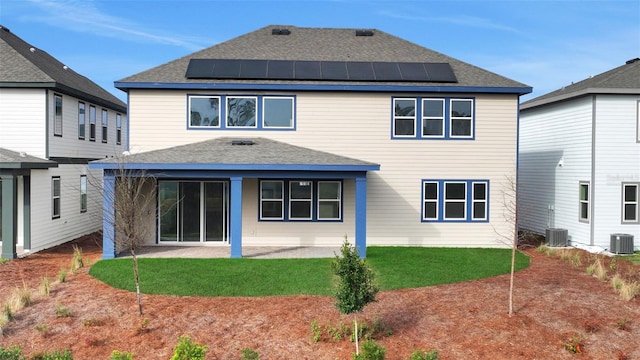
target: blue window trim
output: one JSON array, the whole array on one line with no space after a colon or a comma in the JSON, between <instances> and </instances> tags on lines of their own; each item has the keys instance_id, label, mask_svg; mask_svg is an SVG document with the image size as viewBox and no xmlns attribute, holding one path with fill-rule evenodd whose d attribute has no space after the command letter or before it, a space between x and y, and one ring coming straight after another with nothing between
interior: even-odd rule
<instances>
[{"instance_id":1,"label":"blue window trim","mask_svg":"<svg viewBox=\"0 0 640 360\"><path fill-rule=\"evenodd\" d=\"M476 180L456 179L423 179L421 182L421 222L452 222L457 223L472 222L476 223L483 222L485 223L490 221L490 216L489 212L490 208L490 181L477 179ZM445 192L445 183L465 183L466 188L465 203L465 219L444 219L444 208L445 200L444 196ZM437 215L435 219L425 219L424 206L425 200L424 187L425 183L437 183ZM473 194L473 185L479 183L486 184L485 193L485 218L481 219L473 219L473 207L474 203Z\"/></svg>"},{"instance_id":2,"label":"blue window trim","mask_svg":"<svg viewBox=\"0 0 640 360\"><path fill-rule=\"evenodd\" d=\"M297 108L297 97L294 95L278 95L232 94L206 94L188 93L186 99L186 130L198 130L213 131L228 130L263 131L295 131L297 124L296 118ZM217 98L220 100L219 107L219 126L190 126L190 99L193 97L206 97ZM256 100L256 125L243 127L239 126L227 126L227 98L235 98L252 98ZM264 103L264 99L272 99L275 98L283 98L292 100L292 127L272 127L264 126L264 114L263 109Z\"/></svg>"},{"instance_id":3,"label":"blue window trim","mask_svg":"<svg viewBox=\"0 0 640 360\"><path fill-rule=\"evenodd\" d=\"M431 96L417 97L395 96L391 98L391 139L398 140L475 140L476 112L476 97L443 97ZM444 100L444 127L442 136L423 136L423 116L422 112L423 100ZM395 124L394 103L396 99L402 99L406 100L415 99L416 103L415 116L414 135L395 135ZM472 111L471 120L471 136L459 136L451 135L451 103L456 100L466 100L472 102L471 111Z\"/></svg>"},{"instance_id":4,"label":"blue window trim","mask_svg":"<svg viewBox=\"0 0 640 360\"><path fill-rule=\"evenodd\" d=\"M344 217L344 182L340 179L299 179L295 178L287 179L260 178L258 182L258 212L257 216L259 222L343 222ZM310 181L313 190L312 198L311 219L302 219L290 218L290 183L294 181ZM261 185L262 181L278 181L283 183L283 217L270 219L268 218L262 218L261 211ZM319 194L318 196L320 182L336 182L340 184L340 210L340 216L336 219L320 219L318 216Z\"/></svg>"}]
</instances>

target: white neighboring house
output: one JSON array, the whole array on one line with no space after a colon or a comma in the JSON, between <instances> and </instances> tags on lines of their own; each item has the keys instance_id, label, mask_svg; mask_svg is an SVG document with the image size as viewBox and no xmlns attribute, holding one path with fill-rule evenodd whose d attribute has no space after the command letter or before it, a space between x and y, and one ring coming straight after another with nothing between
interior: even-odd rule
<instances>
[{"instance_id":1,"label":"white neighboring house","mask_svg":"<svg viewBox=\"0 0 640 360\"><path fill-rule=\"evenodd\" d=\"M120 154L125 149L127 121L125 104L107 91L54 58L46 52L24 41L0 25L0 129L0 234L3 258L14 258L24 253L34 252L60 244L99 230L102 224L101 193L91 182L101 182L101 172L87 169L88 161Z\"/></svg>"},{"instance_id":2,"label":"white neighboring house","mask_svg":"<svg viewBox=\"0 0 640 360\"><path fill-rule=\"evenodd\" d=\"M565 230L569 245L596 246L614 252L633 251L634 243L637 250L640 237L639 195L640 190L640 58L636 58L621 66L521 104L519 155L519 224L521 229L556 236Z\"/></svg>"},{"instance_id":3,"label":"white neighboring house","mask_svg":"<svg viewBox=\"0 0 640 360\"><path fill-rule=\"evenodd\" d=\"M505 247L496 233L512 234L514 225L504 220L511 215L501 196L511 188L505 177L516 178L518 97L531 91L531 87L375 29L311 28L275 25L265 27L115 82L115 86L128 93L132 153L127 159L127 170L143 170L158 182L149 191L159 199L149 213L161 215L145 223L151 230L145 244L229 246L231 257L242 257L242 246L340 246L346 234L364 257L367 245L472 247ZM90 167L104 170L104 189L113 189L120 167L116 158L91 162ZM103 232L103 258L114 257L119 248L116 228L106 220ZM105 197L105 214L113 216L119 199Z\"/></svg>"}]
</instances>

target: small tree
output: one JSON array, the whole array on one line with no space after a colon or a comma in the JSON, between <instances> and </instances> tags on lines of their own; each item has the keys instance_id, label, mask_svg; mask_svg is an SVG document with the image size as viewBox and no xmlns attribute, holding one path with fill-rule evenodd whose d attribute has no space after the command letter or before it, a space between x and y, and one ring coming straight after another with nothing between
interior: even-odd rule
<instances>
[{"instance_id":1,"label":"small tree","mask_svg":"<svg viewBox=\"0 0 640 360\"><path fill-rule=\"evenodd\" d=\"M332 269L334 273L339 279L335 291L335 296L337 300L336 305L341 314L354 314L354 334L356 350L356 354L359 354L357 313L362 312L365 306L370 303L376 301L375 296L379 290L374 281L374 274L365 261L358 256L357 249L350 244L345 236L344 242L341 247L341 256L337 255L332 263Z\"/></svg>"}]
</instances>

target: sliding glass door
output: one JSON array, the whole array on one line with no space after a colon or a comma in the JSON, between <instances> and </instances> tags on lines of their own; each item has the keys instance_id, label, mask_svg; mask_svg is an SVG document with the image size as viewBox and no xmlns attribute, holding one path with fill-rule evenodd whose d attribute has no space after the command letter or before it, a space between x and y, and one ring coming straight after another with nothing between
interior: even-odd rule
<instances>
[{"instance_id":1,"label":"sliding glass door","mask_svg":"<svg viewBox=\"0 0 640 360\"><path fill-rule=\"evenodd\" d=\"M161 242L227 242L228 222L228 182L224 181L159 181L159 197L158 201L159 211L159 238Z\"/></svg>"}]
</instances>

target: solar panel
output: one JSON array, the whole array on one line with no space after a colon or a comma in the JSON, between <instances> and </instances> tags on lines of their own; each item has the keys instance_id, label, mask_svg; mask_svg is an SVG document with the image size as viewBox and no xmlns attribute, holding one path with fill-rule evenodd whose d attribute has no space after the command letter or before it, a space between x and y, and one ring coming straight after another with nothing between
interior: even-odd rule
<instances>
[{"instance_id":1,"label":"solar panel","mask_svg":"<svg viewBox=\"0 0 640 360\"><path fill-rule=\"evenodd\" d=\"M242 60L240 74L240 78L247 79L267 79L267 70L268 60Z\"/></svg>"},{"instance_id":2,"label":"solar panel","mask_svg":"<svg viewBox=\"0 0 640 360\"><path fill-rule=\"evenodd\" d=\"M268 63L267 79L275 79L279 80L288 79L294 79L294 61L284 60L270 60Z\"/></svg>"},{"instance_id":3,"label":"solar panel","mask_svg":"<svg viewBox=\"0 0 640 360\"><path fill-rule=\"evenodd\" d=\"M346 64L345 62L329 61L322 61L321 64L321 72L323 80L349 80Z\"/></svg>"},{"instance_id":4,"label":"solar panel","mask_svg":"<svg viewBox=\"0 0 640 360\"><path fill-rule=\"evenodd\" d=\"M456 76L448 63L380 62L330 61L259 60L239 59L191 59L186 72L186 77L190 79L218 79L295 80L338 81L410 82L457 82Z\"/></svg>"}]
</instances>

